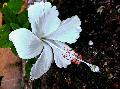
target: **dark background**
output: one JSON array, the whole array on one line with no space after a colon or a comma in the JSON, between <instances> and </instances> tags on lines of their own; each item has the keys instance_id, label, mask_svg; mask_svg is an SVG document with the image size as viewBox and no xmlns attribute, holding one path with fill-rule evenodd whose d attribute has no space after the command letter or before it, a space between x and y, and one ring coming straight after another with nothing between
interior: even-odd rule
<instances>
[{"instance_id":1,"label":"dark background","mask_svg":"<svg viewBox=\"0 0 120 89\"><path fill-rule=\"evenodd\" d=\"M82 31L79 38L77 42L71 45L69 43L69 47L70 46L80 54L81 54L84 60L88 62L96 65L100 67L100 72L98 73L93 73L88 66L83 63L80 63L80 65L71 64L67 69L60 69L53 63L51 68L41 79L41 81L37 80L36 79L33 83L33 87L34 89L34 84L39 81L40 83L41 88L39 89L120 89L120 38L120 0L54 0L52 3L57 6L60 13L60 19L64 20L72 16L77 15L78 15L81 21L81 25ZM91 49L88 43L91 39L92 40L94 44Z\"/></svg>"},{"instance_id":2,"label":"dark background","mask_svg":"<svg viewBox=\"0 0 120 89\"><path fill-rule=\"evenodd\" d=\"M89 67L85 64L84 63L80 63L80 65L71 64L65 69L61 69L56 66L54 62L49 71L45 74L39 79L33 81L33 89L120 89L120 38L120 0L53 0L49 0L52 4L57 6L58 9L60 14L59 17L62 20L64 20L71 17L75 15L78 15L81 21L81 25L82 31L79 38L76 43L72 44L67 44L71 47L77 52L82 55L84 61L99 66L100 70L100 72L99 73L95 73L91 71ZM92 40L94 44L91 49L91 47L87 43L91 40ZM0 4L1 3L4 1L9 1L7 0L0 0ZM1 4L0 5L1 8Z\"/></svg>"}]
</instances>

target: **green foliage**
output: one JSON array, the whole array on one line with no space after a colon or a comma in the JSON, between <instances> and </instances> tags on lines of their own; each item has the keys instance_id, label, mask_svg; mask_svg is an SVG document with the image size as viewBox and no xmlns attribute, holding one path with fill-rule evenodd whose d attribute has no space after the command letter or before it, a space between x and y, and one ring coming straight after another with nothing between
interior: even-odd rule
<instances>
[{"instance_id":1,"label":"green foliage","mask_svg":"<svg viewBox=\"0 0 120 89\"><path fill-rule=\"evenodd\" d=\"M10 46L12 52L17 56L18 55L16 49L13 44ZM12 42L11 41L11 43L12 43Z\"/></svg>"},{"instance_id":2,"label":"green foliage","mask_svg":"<svg viewBox=\"0 0 120 89\"><path fill-rule=\"evenodd\" d=\"M28 30L29 26L29 21L27 21L24 25L23 23L23 28L27 28Z\"/></svg>"},{"instance_id":3,"label":"green foliage","mask_svg":"<svg viewBox=\"0 0 120 89\"><path fill-rule=\"evenodd\" d=\"M10 27L11 26L13 30L20 28L20 26L19 25L14 23L10 23Z\"/></svg>"},{"instance_id":4,"label":"green foliage","mask_svg":"<svg viewBox=\"0 0 120 89\"><path fill-rule=\"evenodd\" d=\"M10 32L20 28L28 28L29 26L28 15L27 11L20 12L21 8L23 4L23 0L9 0L9 2L7 2L7 5L3 7L3 5L5 1L3 0L2 1L0 4L0 11L2 12L3 16L3 25L0 29L0 48L11 48L11 51L16 55L18 55L16 49L13 44L9 39L9 36ZM26 70L26 75L29 79L30 73L30 71L33 63L35 63L35 58L33 59L28 61L25 68Z\"/></svg>"},{"instance_id":5,"label":"green foliage","mask_svg":"<svg viewBox=\"0 0 120 89\"><path fill-rule=\"evenodd\" d=\"M28 14L26 10L25 12L23 12L17 15L17 22L21 27L28 28L29 24L28 18Z\"/></svg>"},{"instance_id":6,"label":"green foliage","mask_svg":"<svg viewBox=\"0 0 120 89\"><path fill-rule=\"evenodd\" d=\"M0 47L5 48L7 48L11 46L12 44L13 43L9 41L9 40L10 26L7 24L3 25L0 29Z\"/></svg>"},{"instance_id":7,"label":"green foliage","mask_svg":"<svg viewBox=\"0 0 120 89\"><path fill-rule=\"evenodd\" d=\"M15 23L17 19L16 18L16 14L12 11L14 10L12 10L7 6L5 6L2 10L2 12L4 16L3 17L3 21L4 19L5 23L9 23L8 24L12 22Z\"/></svg>"},{"instance_id":8,"label":"green foliage","mask_svg":"<svg viewBox=\"0 0 120 89\"><path fill-rule=\"evenodd\" d=\"M26 76L27 77L29 78L30 76L30 72L33 65L34 63L35 65L36 59L37 58L31 58L33 59L29 59L25 66Z\"/></svg>"},{"instance_id":9,"label":"green foliage","mask_svg":"<svg viewBox=\"0 0 120 89\"><path fill-rule=\"evenodd\" d=\"M11 0L8 2L8 6L15 14L19 14L18 13L20 10L23 3L23 0Z\"/></svg>"},{"instance_id":10,"label":"green foliage","mask_svg":"<svg viewBox=\"0 0 120 89\"><path fill-rule=\"evenodd\" d=\"M29 26L28 16L27 11L22 12L20 13L21 8L23 4L23 0L8 0L10 1L6 3L8 4L0 9L3 14L3 20L4 24L3 25L0 29L0 48L12 48L10 49L14 52L13 53L17 54L17 53L14 46L13 45L11 41L9 41L9 35L11 31L21 28L28 28Z\"/></svg>"}]
</instances>

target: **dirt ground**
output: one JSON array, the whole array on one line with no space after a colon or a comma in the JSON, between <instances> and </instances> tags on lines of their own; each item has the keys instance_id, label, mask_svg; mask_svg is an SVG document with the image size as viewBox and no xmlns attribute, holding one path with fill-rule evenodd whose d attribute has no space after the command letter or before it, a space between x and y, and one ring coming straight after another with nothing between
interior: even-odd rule
<instances>
[{"instance_id":1,"label":"dirt ground","mask_svg":"<svg viewBox=\"0 0 120 89\"><path fill-rule=\"evenodd\" d=\"M0 89L21 89L21 86L22 82L21 84L22 78L22 64L20 59L13 54L10 50L10 49L5 48L7 49L0 48L0 76L3 76L1 83Z\"/></svg>"}]
</instances>

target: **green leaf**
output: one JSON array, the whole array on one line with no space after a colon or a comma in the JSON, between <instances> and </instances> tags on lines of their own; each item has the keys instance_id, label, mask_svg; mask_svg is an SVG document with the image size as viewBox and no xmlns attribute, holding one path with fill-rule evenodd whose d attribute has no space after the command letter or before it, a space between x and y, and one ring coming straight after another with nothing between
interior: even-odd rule
<instances>
[{"instance_id":1,"label":"green leaf","mask_svg":"<svg viewBox=\"0 0 120 89\"><path fill-rule=\"evenodd\" d=\"M23 0L9 0L8 5L9 8L16 14L18 14L19 10L20 12L21 7L23 4Z\"/></svg>"},{"instance_id":2,"label":"green leaf","mask_svg":"<svg viewBox=\"0 0 120 89\"><path fill-rule=\"evenodd\" d=\"M11 26L13 30L19 29L21 27L19 25L14 23L10 23L10 27Z\"/></svg>"},{"instance_id":3,"label":"green leaf","mask_svg":"<svg viewBox=\"0 0 120 89\"><path fill-rule=\"evenodd\" d=\"M30 72L33 65L34 63L35 65L36 59L37 58L31 58L33 59L29 59L25 66L26 74L27 77L30 77Z\"/></svg>"},{"instance_id":4,"label":"green leaf","mask_svg":"<svg viewBox=\"0 0 120 89\"><path fill-rule=\"evenodd\" d=\"M11 27L7 24L5 24L1 27L0 28L0 33L3 33L5 30L9 30L10 28Z\"/></svg>"},{"instance_id":5,"label":"green leaf","mask_svg":"<svg viewBox=\"0 0 120 89\"><path fill-rule=\"evenodd\" d=\"M2 10L3 16L3 18L6 24L7 22L8 24L11 23L16 23L17 19L16 18L16 14L14 13L13 12L8 6L5 6Z\"/></svg>"},{"instance_id":6,"label":"green leaf","mask_svg":"<svg viewBox=\"0 0 120 89\"><path fill-rule=\"evenodd\" d=\"M28 20L23 26L23 28L27 28L28 29L30 24Z\"/></svg>"},{"instance_id":7,"label":"green leaf","mask_svg":"<svg viewBox=\"0 0 120 89\"><path fill-rule=\"evenodd\" d=\"M3 25L0 29L0 48L10 48L10 47L12 44L9 40L10 26L7 24Z\"/></svg>"},{"instance_id":8,"label":"green leaf","mask_svg":"<svg viewBox=\"0 0 120 89\"><path fill-rule=\"evenodd\" d=\"M19 21L18 22L17 15L22 15L22 14L18 14L20 10L22 5L23 5L23 0L9 0L9 2L7 3L7 6L5 6L4 8L3 7L1 11L2 11L3 14L3 18L4 18L5 23L15 23L18 24ZM23 16L21 16L21 19L26 19ZM23 22L24 23L27 21ZM23 17L23 18L22 17Z\"/></svg>"},{"instance_id":9,"label":"green leaf","mask_svg":"<svg viewBox=\"0 0 120 89\"><path fill-rule=\"evenodd\" d=\"M17 56L18 56L16 49L12 43L12 46L10 46L12 52Z\"/></svg>"},{"instance_id":10,"label":"green leaf","mask_svg":"<svg viewBox=\"0 0 120 89\"><path fill-rule=\"evenodd\" d=\"M25 11L23 12L19 14L18 13L17 20L18 24L21 26L23 26L28 20L28 15L27 11Z\"/></svg>"}]
</instances>

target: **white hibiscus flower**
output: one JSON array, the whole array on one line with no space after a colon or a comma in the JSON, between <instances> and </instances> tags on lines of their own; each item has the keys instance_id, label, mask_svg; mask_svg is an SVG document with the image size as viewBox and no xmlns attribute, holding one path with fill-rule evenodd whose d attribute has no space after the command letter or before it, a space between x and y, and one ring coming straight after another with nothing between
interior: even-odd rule
<instances>
[{"instance_id":1,"label":"white hibiscus flower","mask_svg":"<svg viewBox=\"0 0 120 89\"><path fill-rule=\"evenodd\" d=\"M44 1L42 2L47 2L47 0L28 0L28 4L31 4L35 2L39 2Z\"/></svg>"},{"instance_id":2,"label":"white hibiscus flower","mask_svg":"<svg viewBox=\"0 0 120 89\"><path fill-rule=\"evenodd\" d=\"M40 77L49 70L50 67L53 60L53 58L55 62L58 67L63 68L61 67L66 68L67 66L67 65L71 64L71 59L75 58L75 57L72 50L71 52L71 48L65 44L65 42L70 43L75 43L78 38L81 31L80 25L81 23L78 17L79 16L74 16L65 20L61 22L61 21L58 17L59 13L57 9L56 11L56 6L54 6L52 7L51 3L47 2L35 2L34 5L30 5L29 9L28 7L28 12L29 22L31 23L32 31L31 33L31 31L24 28L21 28L11 32L9 35L9 38L13 43L15 47L20 58L25 59L30 59L40 55L40 56L36 62L33 66L31 70L31 79L36 79Z\"/></svg>"}]
</instances>

